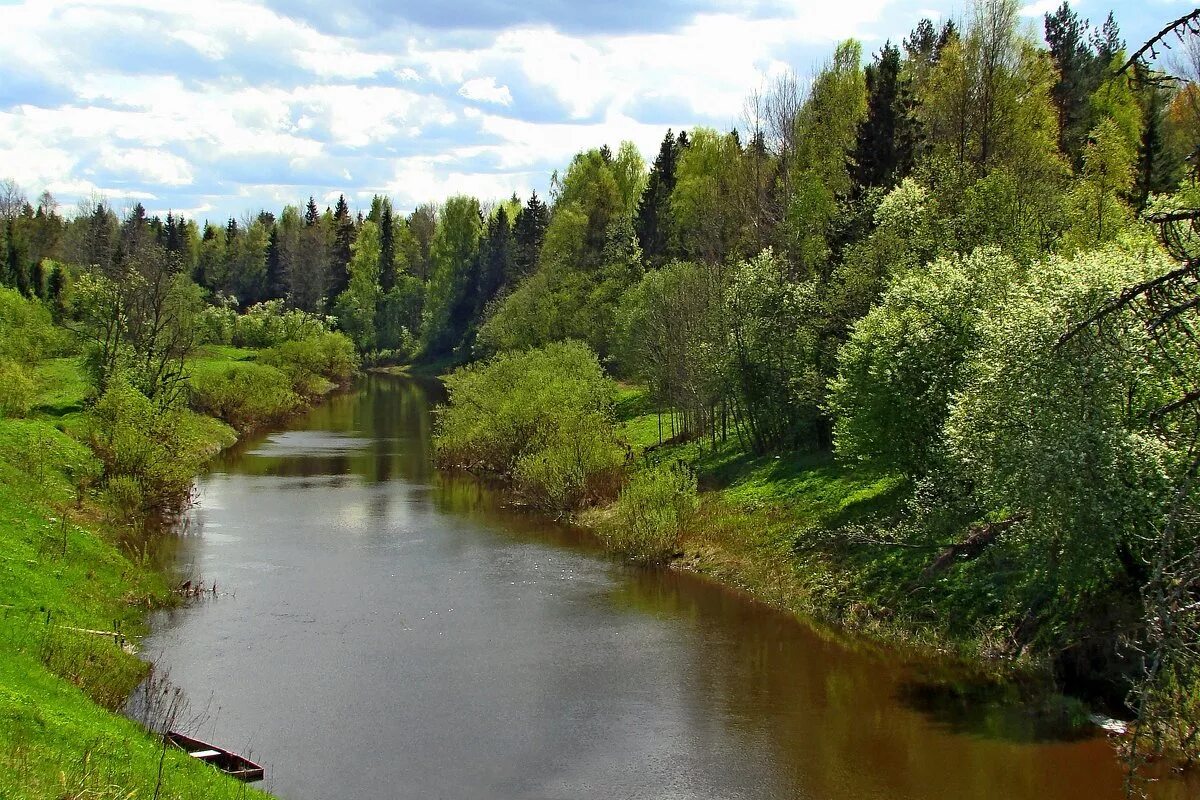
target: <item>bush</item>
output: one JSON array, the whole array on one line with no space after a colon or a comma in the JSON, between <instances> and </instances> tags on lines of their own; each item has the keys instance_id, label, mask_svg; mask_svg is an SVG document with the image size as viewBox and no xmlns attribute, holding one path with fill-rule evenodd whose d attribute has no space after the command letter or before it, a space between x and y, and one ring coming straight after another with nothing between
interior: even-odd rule
<instances>
[{"instance_id":1,"label":"bush","mask_svg":"<svg viewBox=\"0 0 1200 800\"><path fill-rule=\"evenodd\" d=\"M302 339L284 342L259 354L258 362L276 367L289 376L296 391L301 394L310 396L324 392L328 387L323 381L341 384L350 381L358 367L358 358L353 342L342 333L324 332L317 335Z\"/></svg>"},{"instance_id":2,"label":"bush","mask_svg":"<svg viewBox=\"0 0 1200 800\"><path fill-rule=\"evenodd\" d=\"M594 352L579 342L564 342L541 349L501 355L489 361L461 368L446 379L451 404L440 412L436 436L437 460L444 465L489 471L511 478L519 491L531 501L551 511L562 513L613 494L618 481L624 452L618 444L613 419L615 384L605 377Z\"/></svg>"},{"instance_id":3,"label":"bush","mask_svg":"<svg viewBox=\"0 0 1200 800\"><path fill-rule=\"evenodd\" d=\"M680 536L693 517L697 504L697 485L695 475L685 465L678 463L667 465L662 464L636 474L622 491L614 507L614 516L601 526L601 534L611 548L640 561L659 562L669 559L676 552Z\"/></svg>"},{"instance_id":4,"label":"bush","mask_svg":"<svg viewBox=\"0 0 1200 800\"><path fill-rule=\"evenodd\" d=\"M237 316L232 334L232 344L240 347L263 348L320 336L329 330L328 319L297 309L286 309L282 300L272 300L251 306L244 315Z\"/></svg>"},{"instance_id":5,"label":"bush","mask_svg":"<svg viewBox=\"0 0 1200 800\"><path fill-rule=\"evenodd\" d=\"M0 357L0 417L17 418L26 416L34 405L37 397L37 387L33 379L22 365L9 359Z\"/></svg>"},{"instance_id":6,"label":"bush","mask_svg":"<svg viewBox=\"0 0 1200 800\"><path fill-rule=\"evenodd\" d=\"M35 300L27 299L14 289L0 286L0 357L23 363L30 363L66 352L67 341L65 333L54 326L51 314L45 305Z\"/></svg>"},{"instance_id":7,"label":"bush","mask_svg":"<svg viewBox=\"0 0 1200 800\"><path fill-rule=\"evenodd\" d=\"M293 380L282 371L272 366L248 362L236 362L194 372L191 379L191 405L195 410L220 418L242 432L282 419L296 410L302 401L293 389Z\"/></svg>"},{"instance_id":8,"label":"bush","mask_svg":"<svg viewBox=\"0 0 1200 800\"><path fill-rule=\"evenodd\" d=\"M228 345L232 343L238 320L236 311L228 307L208 306L198 315L199 343L205 344Z\"/></svg>"},{"instance_id":9,"label":"bush","mask_svg":"<svg viewBox=\"0 0 1200 800\"><path fill-rule=\"evenodd\" d=\"M126 515L144 516L158 512L171 512L180 509L188 498L193 477L211 449L192 418L183 408L159 406L119 376L114 379L88 415L87 426L88 443L104 467L101 487L117 510Z\"/></svg>"}]
</instances>

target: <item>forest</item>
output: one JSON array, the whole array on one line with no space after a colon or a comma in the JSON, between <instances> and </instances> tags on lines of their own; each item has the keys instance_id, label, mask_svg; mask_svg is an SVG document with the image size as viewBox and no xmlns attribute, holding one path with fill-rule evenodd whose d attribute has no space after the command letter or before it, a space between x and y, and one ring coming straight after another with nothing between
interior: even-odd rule
<instances>
[{"instance_id":1,"label":"forest","mask_svg":"<svg viewBox=\"0 0 1200 800\"><path fill-rule=\"evenodd\" d=\"M244 428L280 413L271 398L313 396L361 363L447 369L451 403L440 419L439 456L445 464L505 474L528 502L560 515L594 514L614 546L649 561L676 558L691 526L720 524L750 511L775 519L759 557L786 563L821 612L901 628L932 628L990 658L1043 665L1059 682L1137 713L1142 724L1130 747L1134 758L1168 747L1200 753L1200 380L1195 213L1200 204L1200 44L1194 14L1167 28L1172 58L1124 41L1113 15L1093 26L1065 2L1035 31L1020 18L1015 0L977 0L959 20L920 20L906 37L870 53L847 39L813 75L787 74L749 93L737 128L667 131L651 161L630 141L580 152L551 180L549 196L492 200L459 195L403 213L382 195L359 211L343 196L324 210L315 199L217 224L149 215L139 203L121 216L101 198L64 213L48 193L30 201L9 181L1 197L3 283L48 309L55 322L84 336L97 397L115 380L159 405L191 390L193 405ZM759 512L696 500L736 461L830 465L881 487L864 513L834 513L800 526L786 516L787 498ZM247 367L212 377L197 401L186 359L199 346L274 347L283 378ZM18 354L0 352L0 410L13 417L28 410L35 379ZM293 338L321 353L278 353Z\"/></svg>"}]
</instances>

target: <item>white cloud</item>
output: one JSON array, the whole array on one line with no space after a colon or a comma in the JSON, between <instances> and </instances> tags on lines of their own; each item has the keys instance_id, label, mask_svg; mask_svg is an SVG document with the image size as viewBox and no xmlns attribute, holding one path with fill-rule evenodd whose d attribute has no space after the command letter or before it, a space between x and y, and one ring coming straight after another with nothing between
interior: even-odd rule
<instances>
[{"instance_id":1,"label":"white cloud","mask_svg":"<svg viewBox=\"0 0 1200 800\"><path fill-rule=\"evenodd\" d=\"M504 85L497 85L495 77L484 77L466 81L458 90L459 95L470 100L507 106L512 104L513 99L508 87Z\"/></svg>"},{"instance_id":2,"label":"white cloud","mask_svg":"<svg viewBox=\"0 0 1200 800\"><path fill-rule=\"evenodd\" d=\"M1061 0L1037 0L1019 8L1019 14L1024 17L1041 17L1056 10L1061 4Z\"/></svg>"}]
</instances>

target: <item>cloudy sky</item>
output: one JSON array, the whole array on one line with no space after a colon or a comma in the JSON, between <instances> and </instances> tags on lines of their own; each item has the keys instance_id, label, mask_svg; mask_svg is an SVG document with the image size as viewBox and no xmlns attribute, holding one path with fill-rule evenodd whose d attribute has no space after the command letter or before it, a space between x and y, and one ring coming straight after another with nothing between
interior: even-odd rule
<instances>
[{"instance_id":1,"label":"cloudy sky","mask_svg":"<svg viewBox=\"0 0 1200 800\"><path fill-rule=\"evenodd\" d=\"M463 192L489 199L546 190L550 174L580 149L630 139L651 159L667 127L734 126L747 93L787 68L809 76L842 37L855 36L872 52L886 39L900 40L920 17L959 16L963 4L944 0L706 0L641 4L619 0L459 0L449 5L430 0L29 0L20 4L0 0L5 52L0 62L0 178L14 178L31 198L47 188L66 206L99 192L120 209L139 199L153 214L174 211L213 221L316 197L324 205L343 191L353 207L366 207L374 193L388 194L403 209ZM1084 0L1073 7L1097 24L1111 7L1128 42L1139 42L1190 7L1190 0ZM1022 10L1031 26L1059 0L1038 0Z\"/></svg>"}]
</instances>

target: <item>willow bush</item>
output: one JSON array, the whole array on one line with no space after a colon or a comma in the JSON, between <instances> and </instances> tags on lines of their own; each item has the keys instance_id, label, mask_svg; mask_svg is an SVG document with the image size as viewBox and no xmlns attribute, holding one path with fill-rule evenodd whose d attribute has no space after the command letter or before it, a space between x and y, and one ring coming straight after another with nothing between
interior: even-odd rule
<instances>
[{"instance_id":1,"label":"willow bush","mask_svg":"<svg viewBox=\"0 0 1200 800\"><path fill-rule=\"evenodd\" d=\"M533 350L505 354L458 370L445 379L451 403L439 411L435 443L437 461L442 465L492 473L508 478L527 500L551 512L563 513L615 496L623 469L625 451L618 442L614 422L615 383L605 376L595 353L580 342L564 342Z\"/></svg>"}]
</instances>

